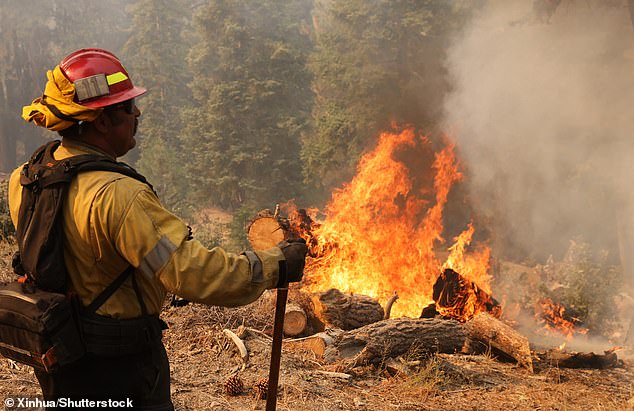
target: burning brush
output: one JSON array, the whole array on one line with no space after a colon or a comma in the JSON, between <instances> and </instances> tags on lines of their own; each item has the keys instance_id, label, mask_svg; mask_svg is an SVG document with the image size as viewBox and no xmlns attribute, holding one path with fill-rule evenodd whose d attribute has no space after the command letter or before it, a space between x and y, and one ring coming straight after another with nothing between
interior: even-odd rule
<instances>
[{"instance_id":1,"label":"burning brush","mask_svg":"<svg viewBox=\"0 0 634 411\"><path fill-rule=\"evenodd\" d=\"M554 333L563 335L569 340L576 334L586 334L588 329L582 327L582 321L574 314L572 310L568 310L562 304L554 302L551 298L545 298L540 300L536 311L536 316L542 325L542 332L546 334Z\"/></svg>"}]
</instances>

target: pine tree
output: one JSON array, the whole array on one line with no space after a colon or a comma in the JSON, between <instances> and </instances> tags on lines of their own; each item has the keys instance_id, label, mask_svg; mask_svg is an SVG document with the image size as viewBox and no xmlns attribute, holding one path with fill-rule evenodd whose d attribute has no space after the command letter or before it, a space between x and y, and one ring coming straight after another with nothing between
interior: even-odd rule
<instances>
[{"instance_id":1,"label":"pine tree","mask_svg":"<svg viewBox=\"0 0 634 411\"><path fill-rule=\"evenodd\" d=\"M190 45L184 33L191 19L191 1L157 0L140 0L128 8L133 18L132 31L123 51L124 59L136 83L146 88L148 92L136 102L142 111L141 124L137 138L139 142L139 158L135 165L152 183L167 206L177 210L183 207L183 200L185 170L182 165L187 159L180 145L179 134L181 130L181 113L191 102L191 94L186 86L191 77L185 59Z\"/></svg>"},{"instance_id":2,"label":"pine tree","mask_svg":"<svg viewBox=\"0 0 634 411\"><path fill-rule=\"evenodd\" d=\"M193 73L192 92L197 106L186 112L187 126L183 135L183 143L189 155L188 170L196 183L192 198L198 201L209 201L227 208L269 206L276 202L285 201L297 195L301 180L301 166L299 160L299 140L305 129L311 102L310 78L305 65L310 46L308 24L310 5L309 0L247 2L243 0L213 0L199 10L194 21L199 40L189 55L189 63Z\"/></svg>"}]
</instances>

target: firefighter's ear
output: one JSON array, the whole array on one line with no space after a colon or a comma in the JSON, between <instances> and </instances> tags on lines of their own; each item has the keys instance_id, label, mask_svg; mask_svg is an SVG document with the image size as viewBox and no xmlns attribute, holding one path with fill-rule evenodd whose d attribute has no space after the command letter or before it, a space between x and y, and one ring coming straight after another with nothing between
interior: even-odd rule
<instances>
[{"instance_id":1,"label":"firefighter's ear","mask_svg":"<svg viewBox=\"0 0 634 411\"><path fill-rule=\"evenodd\" d=\"M91 122L96 131L103 134L107 134L112 124L112 122L108 114L103 111L97 116L97 118Z\"/></svg>"}]
</instances>

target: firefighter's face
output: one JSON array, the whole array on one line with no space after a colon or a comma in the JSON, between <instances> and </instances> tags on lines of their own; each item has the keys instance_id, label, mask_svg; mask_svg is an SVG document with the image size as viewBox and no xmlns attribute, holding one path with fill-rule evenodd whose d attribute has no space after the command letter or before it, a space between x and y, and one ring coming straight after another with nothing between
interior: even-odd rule
<instances>
[{"instance_id":1,"label":"firefighter's face","mask_svg":"<svg viewBox=\"0 0 634 411\"><path fill-rule=\"evenodd\" d=\"M117 157L122 156L135 147L136 141L134 137L136 133L138 125L138 118L141 113L135 103L134 98L107 108L109 118L111 119L111 132L108 138L112 148Z\"/></svg>"}]
</instances>

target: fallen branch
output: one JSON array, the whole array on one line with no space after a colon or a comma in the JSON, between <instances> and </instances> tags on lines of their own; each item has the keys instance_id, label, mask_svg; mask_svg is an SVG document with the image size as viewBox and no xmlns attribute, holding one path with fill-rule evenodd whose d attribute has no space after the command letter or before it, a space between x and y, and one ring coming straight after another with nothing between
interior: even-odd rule
<instances>
[{"instance_id":1,"label":"fallen branch","mask_svg":"<svg viewBox=\"0 0 634 411\"><path fill-rule=\"evenodd\" d=\"M348 381L352 379L352 375L344 373L336 372L325 371L319 370L315 370L314 373L316 373L329 377L334 378L338 378L343 379Z\"/></svg>"},{"instance_id":2,"label":"fallen branch","mask_svg":"<svg viewBox=\"0 0 634 411\"><path fill-rule=\"evenodd\" d=\"M385 310L384 319L389 319L391 314L391 310L393 305L399 297L396 291L394 291L394 293L389 299L386 304Z\"/></svg>"},{"instance_id":3,"label":"fallen branch","mask_svg":"<svg viewBox=\"0 0 634 411\"><path fill-rule=\"evenodd\" d=\"M260 330L255 329L253 328L247 327L246 330L247 332L258 336L263 337L268 340L272 340L272 337L268 334Z\"/></svg>"},{"instance_id":4,"label":"fallen branch","mask_svg":"<svg viewBox=\"0 0 634 411\"><path fill-rule=\"evenodd\" d=\"M223 333L232 340L238 349L242 362L242 369L244 369L248 360L249 355L246 347L243 341L232 331L228 329L223 329Z\"/></svg>"}]
</instances>

